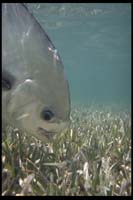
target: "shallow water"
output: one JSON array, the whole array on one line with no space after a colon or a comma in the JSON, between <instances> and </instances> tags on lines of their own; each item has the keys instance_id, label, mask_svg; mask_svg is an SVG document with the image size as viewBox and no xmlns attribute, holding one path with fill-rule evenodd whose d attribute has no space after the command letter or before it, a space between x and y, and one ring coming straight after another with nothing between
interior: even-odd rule
<instances>
[{"instance_id":1,"label":"shallow water","mask_svg":"<svg viewBox=\"0 0 133 200\"><path fill-rule=\"evenodd\" d=\"M64 64L66 74L69 81L71 94L71 99L72 103L88 104L92 103L103 104L115 104L130 108L131 100L131 5L123 3L84 3L80 4L74 3L57 3L39 3L28 4L28 6L34 14L48 34L59 52Z\"/></svg>"},{"instance_id":2,"label":"shallow water","mask_svg":"<svg viewBox=\"0 0 133 200\"><path fill-rule=\"evenodd\" d=\"M70 120L71 118L70 128L67 133L58 134L53 143L43 144L35 138L16 129L7 126L2 137L3 141L2 146L2 195L5 196L13 195L20 196L30 195L34 196L38 195L47 196L51 195L80 196L131 196L131 112L131 48L131 11L130 4L93 4L95 3L82 4L57 3L47 4L29 3L28 7L34 14L46 31L54 44L58 50L63 61L66 74L69 81L72 106Z\"/></svg>"}]
</instances>

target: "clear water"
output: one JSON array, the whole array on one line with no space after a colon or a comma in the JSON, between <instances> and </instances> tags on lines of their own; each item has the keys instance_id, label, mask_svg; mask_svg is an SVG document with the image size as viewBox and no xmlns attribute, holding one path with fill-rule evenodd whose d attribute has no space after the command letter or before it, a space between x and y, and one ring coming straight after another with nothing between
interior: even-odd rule
<instances>
[{"instance_id":1,"label":"clear water","mask_svg":"<svg viewBox=\"0 0 133 200\"><path fill-rule=\"evenodd\" d=\"M84 3L80 4L76 3L49 3L51 4L45 3L30 3L27 4L29 8L34 14L50 37L54 44L58 50L63 61L70 87L71 95L71 101L82 104L96 103L125 105L130 108L131 100L131 5L127 3Z\"/></svg>"}]
</instances>

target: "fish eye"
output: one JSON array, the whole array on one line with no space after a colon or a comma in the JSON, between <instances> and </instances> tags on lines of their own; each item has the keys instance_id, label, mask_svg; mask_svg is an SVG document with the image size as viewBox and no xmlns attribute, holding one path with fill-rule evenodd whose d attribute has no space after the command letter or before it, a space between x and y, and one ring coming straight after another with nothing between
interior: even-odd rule
<instances>
[{"instance_id":1,"label":"fish eye","mask_svg":"<svg viewBox=\"0 0 133 200\"><path fill-rule=\"evenodd\" d=\"M6 79L2 79L2 88L6 90L10 90L12 87L12 85L10 81Z\"/></svg>"},{"instance_id":2,"label":"fish eye","mask_svg":"<svg viewBox=\"0 0 133 200\"><path fill-rule=\"evenodd\" d=\"M41 118L47 121L51 120L52 119L54 115L52 111L48 109L46 109L42 111L41 114Z\"/></svg>"},{"instance_id":3,"label":"fish eye","mask_svg":"<svg viewBox=\"0 0 133 200\"><path fill-rule=\"evenodd\" d=\"M7 90L11 90L14 84L15 80L14 76L13 76L8 72L4 70L3 72L2 70L2 89Z\"/></svg>"}]
</instances>

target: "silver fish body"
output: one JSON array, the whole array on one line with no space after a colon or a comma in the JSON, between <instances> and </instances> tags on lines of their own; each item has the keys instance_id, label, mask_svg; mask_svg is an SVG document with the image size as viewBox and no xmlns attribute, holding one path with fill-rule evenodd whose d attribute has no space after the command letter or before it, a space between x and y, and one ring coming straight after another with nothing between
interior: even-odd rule
<instances>
[{"instance_id":1,"label":"silver fish body","mask_svg":"<svg viewBox=\"0 0 133 200\"><path fill-rule=\"evenodd\" d=\"M68 82L65 76L62 61L57 51L46 33L34 17L29 11L25 5L18 3L3 3L2 6L2 124L6 122L18 128L34 135L42 140L47 136L52 136L52 134L57 133L65 129L69 123L70 107L70 98Z\"/></svg>"}]
</instances>

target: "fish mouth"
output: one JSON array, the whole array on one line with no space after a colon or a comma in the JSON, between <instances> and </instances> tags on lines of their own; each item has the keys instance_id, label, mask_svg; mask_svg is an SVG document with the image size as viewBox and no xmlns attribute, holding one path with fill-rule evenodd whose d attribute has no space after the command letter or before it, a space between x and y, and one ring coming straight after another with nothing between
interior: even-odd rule
<instances>
[{"instance_id":1,"label":"fish mouth","mask_svg":"<svg viewBox=\"0 0 133 200\"><path fill-rule=\"evenodd\" d=\"M54 136L57 132L51 131L48 130L41 127L38 127L38 131L40 135L41 133L41 135L47 137L45 138L49 139Z\"/></svg>"}]
</instances>

